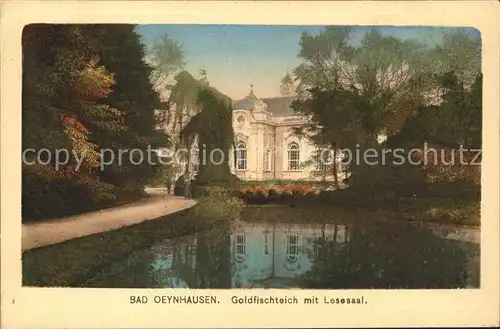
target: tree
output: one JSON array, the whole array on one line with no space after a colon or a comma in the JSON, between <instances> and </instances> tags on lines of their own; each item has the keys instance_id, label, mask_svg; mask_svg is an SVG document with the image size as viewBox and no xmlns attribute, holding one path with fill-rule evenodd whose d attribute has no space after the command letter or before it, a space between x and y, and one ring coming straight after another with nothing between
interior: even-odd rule
<instances>
[{"instance_id":1,"label":"tree","mask_svg":"<svg viewBox=\"0 0 500 329\"><path fill-rule=\"evenodd\" d=\"M193 109L194 115L185 126L182 130L180 136L183 144L189 146L197 139L198 147L203 154L209 155L213 155L212 159L207 159L200 164L196 180L200 184L204 184L217 182L226 183L234 179L230 172L228 160L230 151L234 145L234 133L232 123L232 103L231 99L206 83L196 80L188 72L182 72L182 87L189 86L190 88L178 93L180 102L176 103L176 106L181 104L187 108ZM195 99L195 103L189 103L193 101Z\"/></svg>"},{"instance_id":2,"label":"tree","mask_svg":"<svg viewBox=\"0 0 500 329\"><path fill-rule=\"evenodd\" d=\"M24 30L23 37L24 84L23 89L23 148L51 148L55 150L56 146L70 146L79 155L84 157L84 165L88 170L99 166L99 155L95 139L90 130L90 121L102 131L122 130L122 116L115 108L100 104L100 100L108 96L115 82L114 75L99 63L97 52L97 42L90 28L81 26L31 25ZM39 41L42 37L49 40L53 43L42 45Z\"/></svg>"},{"instance_id":3,"label":"tree","mask_svg":"<svg viewBox=\"0 0 500 329\"><path fill-rule=\"evenodd\" d=\"M142 186L154 173L146 158L134 165L126 156L121 163L116 157L112 166L107 166L103 172L95 170L100 165L102 149L112 149L117 156L120 150L138 149L144 152L167 143L166 134L155 130L157 123L154 111L160 106L159 98L150 81L151 69L143 60L145 53L139 37L134 31L134 25L59 25L38 24L27 26L23 32L23 148L50 149L52 161L56 150L64 149L75 154L84 161L82 166L76 170L75 156L71 157L72 162L62 168L56 167L54 161L46 166L23 166L23 210L27 216L55 216L93 209L111 204L127 189L120 188L133 182L141 190Z\"/></svg>"},{"instance_id":4,"label":"tree","mask_svg":"<svg viewBox=\"0 0 500 329\"><path fill-rule=\"evenodd\" d=\"M46 165L33 165L23 164L23 217L39 217L56 216L91 209L113 201L113 187L99 182L94 169L99 166L100 155L97 140L100 133L110 134L115 131L123 130L123 116L117 109L102 103L102 99L107 97L115 84L114 75L99 62L98 50L99 44L92 27L85 25L58 25L34 24L26 27L23 32L22 42L23 48L23 145L23 149L47 149L52 153L45 160L53 160ZM61 169L55 162L55 152L64 150L72 154L69 163ZM78 158L83 159L82 167L78 168L75 159L75 153Z\"/></svg>"},{"instance_id":5,"label":"tree","mask_svg":"<svg viewBox=\"0 0 500 329\"><path fill-rule=\"evenodd\" d=\"M182 47L180 44L169 38L168 34L162 34L152 45L148 51L148 56L147 56L149 64L153 67L153 70L150 77L154 87L156 90L173 87L169 83L169 81L173 76L177 74L179 70L183 68L185 64L183 60L183 52Z\"/></svg>"},{"instance_id":6,"label":"tree","mask_svg":"<svg viewBox=\"0 0 500 329\"><path fill-rule=\"evenodd\" d=\"M327 165L322 168L331 170L334 180L334 186L339 188L338 173L338 150L342 148L353 146L356 140L362 130L358 119L354 116L355 112L352 111L352 96L350 92L346 91L340 87L336 90L323 90L316 88L309 91L311 97L304 100L295 101L292 106L296 112L310 118L311 123L303 129L306 136L308 136L317 147L318 150L314 157L316 161L321 161Z\"/></svg>"},{"instance_id":7,"label":"tree","mask_svg":"<svg viewBox=\"0 0 500 329\"><path fill-rule=\"evenodd\" d=\"M99 134L99 147L113 150L116 156L120 150L141 150L144 157L141 161L137 152L134 159L131 154L127 154L121 159L116 159L112 165L105 168L102 177L116 185L134 184L138 182L142 185L149 181L154 174L154 167L146 160L148 149L152 150L168 145L168 139L164 132L156 129L159 123L155 112L160 106L160 99L150 80L153 69L144 61L145 51L139 35L135 32L133 25L99 25L95 26L97 36L99 41L101 62L113 73L117 82L109 96L103 100L103 104L120 109L127 129L118 135L109 135ZM159 164L156 155L151 153L152 163Z\"/></svg>"},{"instance_id":8,"label":"tree","mask_svg":"<svg viewBox=\"0 0 500 329\"><path fill-rule=\"evenodd\" d=\"M477 41L467 35L460 33L448 33L444 35L442 44L434 49L412 41L404 41L392 36L383 35L374 29L364 35L359 45L354 46L350 43L351 28L328 27L317 35L303 33L300 44L301 48L299 56L303 61L294 71L299 84L299 99L293 106L298 112L306 115L312 119L312 139L320 146L325 144L338 145L360 144L361 148L378 148L377 138L381 133L389 137L403 134L408 120L413 120L420 110L430 104L442 102L447 98L446 103L453 106L454 110L441 113L448 113L456 118L455 126L464 134L465 127L462 123L473 123L477 128L478 116L477 106L470 118L467 113L472 105L465 95L465 91L470 89L480 63L479 48ZM449 80L448 88L444 86L442 79L447 71L441 70L453 68L454 80ZM364 170L362 164L351 167L354 170ZM477 100L478 90L476 83L475 94ZM367 176L375 177L379 175L371 173ZM460 43L464 43L464 49L460 49Z\"/></svg>"}]
</instances>

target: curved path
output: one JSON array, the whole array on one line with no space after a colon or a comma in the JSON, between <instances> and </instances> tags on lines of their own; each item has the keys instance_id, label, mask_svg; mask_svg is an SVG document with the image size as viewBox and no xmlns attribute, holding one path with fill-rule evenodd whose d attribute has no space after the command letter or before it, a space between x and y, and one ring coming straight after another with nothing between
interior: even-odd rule
<instances>
[{"instance_id":1,"label":"curved path","mask_svg":"<svg viewBox=\"0 0 500 329\"><path fill-rule=\"evenodd\" d=\"M127 205L56 219L22 225L22 251L26 250L58 243L72 239L102 232L109 231L151 220L192 207L197 203L193 200L186 200L182 197L167 195L163 188L149 188L145 190L151 197Z\"/></svg>"}]
</instances>

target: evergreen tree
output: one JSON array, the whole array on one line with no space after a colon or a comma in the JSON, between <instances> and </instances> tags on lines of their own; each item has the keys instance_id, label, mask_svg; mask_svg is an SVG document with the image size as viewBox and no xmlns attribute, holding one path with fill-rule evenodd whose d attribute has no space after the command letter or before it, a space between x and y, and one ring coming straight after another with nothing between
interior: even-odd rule
<instances>
[{"instance_id":1,"label":"evergreen tree","mask_svg":"<svg viewBox=\"0 0 500 329\"><path fill-rule=\"evenodd\" d=\"M116 161L102 173L102 177L116 185L124 185L139 182L144 185L153 175L154 170L147 158L149 149L167 146L168 140L164 132L156 129L159 123L155 111L161 107L159 96L149 79L153 69L144 61L145 51L139 35L135 31L133 25L96 25L96 32L100 45L100 53L101 63L114 73L116 84L107 98L102 101L105 104L119 109L124 116L127 129L118 135L99 135L99 143L101 148L111 148L116 155L121 150L131 150L136 149L141 150L144 156L142 162L137 152L135 157L131 157L129 153L124 153L121 164ZM151 162L160 165L155 154L151 153Z\"/></svg>"},{"instance_id":2,"label":"evergreen tree","mask_svg":"<svg viewBox=\"0 0 500 329\"><path fill-rule=\"evenodd\" d=\"M99 44L93 33L92 29L84 25L59 25L37 24L28 26L24 29L22 38L23 52L23 98L22 109L23 149L47 149L52 153L46 158L47 166L37 163L30 165L23 163L23 217L35 217L58 216L69 213L88 210L113 201L113 187L96 181L95 170L99 165L99 150L96 142L97 132L108 133L123 129L121 112L111 107L103 105L100 101L109 94L115 82L113 75L103 66L99 64L98 51ZM55 166L55 152L64 150L71 154L70 162L62 168ZM84 160L78 171L74 155ZM92 128L98 125L99 131Z\"/></svg>"}]
</instances>

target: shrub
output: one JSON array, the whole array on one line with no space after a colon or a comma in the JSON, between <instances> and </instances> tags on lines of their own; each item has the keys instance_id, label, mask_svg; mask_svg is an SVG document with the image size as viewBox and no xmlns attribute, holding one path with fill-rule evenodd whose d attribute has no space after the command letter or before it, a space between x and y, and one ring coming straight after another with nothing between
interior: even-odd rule
<instances>
[{"instance_id":1,"label":"shrub","mask_svg":"<svg viewBox=\"0 0 500 329\"><path fill-rule=\"evenodd\" d=\"M206 189L206 194L199 199L198 204L192 209L196 217L207 221L228 220L234 219L244 209L244 203L238 198L232 197L231 193L228 189L221 187L211 187Z\"/></svg>"},{"instance_id":2,"label":"shrub","mask_svg":"<svg viewBox=\"0 0 500 329\"><path fill-rule=\"evenodd\" d=\"M65 216L94 210L112 205L116 202L116 195L117 189L112 185L101 182L80 172L64 172L56 171L53 167L39 164L23 166L22 171L22 214L23 220L44 219Z\"/></svg>"},{"instance_id":3,"label":"shrub","mask_svg":"<svg viewBox=\"0 0 500 329\"><path fill-rule=\"evenodd\" d=\"M275 187L271 187L268 191L268 198L269 202L276 202L280 200L281 195L281 191L279 188Z\"/></svg>"},{"instance_id":4,"label":"shrub","mask_svg":"<svg viewBox=\"0 0 500 329\"><path fill-rule=\"evenodd\" d=\"M322 191L320 188L313 185L297 184L288 184L281 186L277 185L248 187L240 188L234 195L243 199L252 204L260 204L272 202L272 203L279 202L289 202L303 198L309 199L318 197Z\"/></svg>"}]
</instances>

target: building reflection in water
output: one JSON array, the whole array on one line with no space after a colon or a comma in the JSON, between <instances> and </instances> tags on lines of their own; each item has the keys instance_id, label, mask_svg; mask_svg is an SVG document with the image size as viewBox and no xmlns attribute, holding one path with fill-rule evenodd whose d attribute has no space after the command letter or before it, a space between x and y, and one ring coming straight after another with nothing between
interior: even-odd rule
<instances>
[{"instance_id":1,"label":"building reflection in water","mask_svg":"<svg viewBox=\"0 0 500 329\"><path fill-rule=\"evenodd\" d=\"M287 287L295 279L305 274L312 269L314 255L319 253L317 241L327 241L334 244L337 251L341 251L349 240L349 231L346 225L329 224L319 225L260 223L242 223L231 233L232 279L232 287L241 288L277 287Z\"/></svg>"},{"instance_id":2,"label":"building reflection in water","mask_svg":"<svg viewBox=\"0 0 500 329\"><path fill-rule=\"evenodd\" d=\"M349 231L347 225L333 224L315 225L293 224L259 223L248 223L240 222L229 231L229 245L218 246L222 248L229 248L229 259L221 259L216 251L212 261L221 262L227 261L229 266L230 286L234 288L289 287L292 281L310 271L313 265L313 258L319 253L318 246L318 241L324 241L334 245L337 252L341 251L349 240ZM167 244L155 247L151 250L155 257L151 264L151 269L157 286L177 288L199 287L201 282L195 278L188 279L195 272L200 274L204 267L213 267L217 265L208 260L197 257L197 247L209 249L214 246L197 246L198 238L193 237L177 241L174 246Z\"/></svg>"},{"instance_id":3,"label":"building reflection in water","mask_svg":"<svg viewBox=\"0 0 500 329\"><path fill-rule=\"evenodd\" d=\"M92 287L197 288L209 289L250 288L351 289L431 289L479 287L479 246L467 241L459 241L441 238L428 229L418 228L409 225L376 222L360 225L344 222L321 224L300 223L252 222L239 221L228 227L171 240L135 253L125 260L106 269L84 285Z\"/></svg>"}]
</instances>

